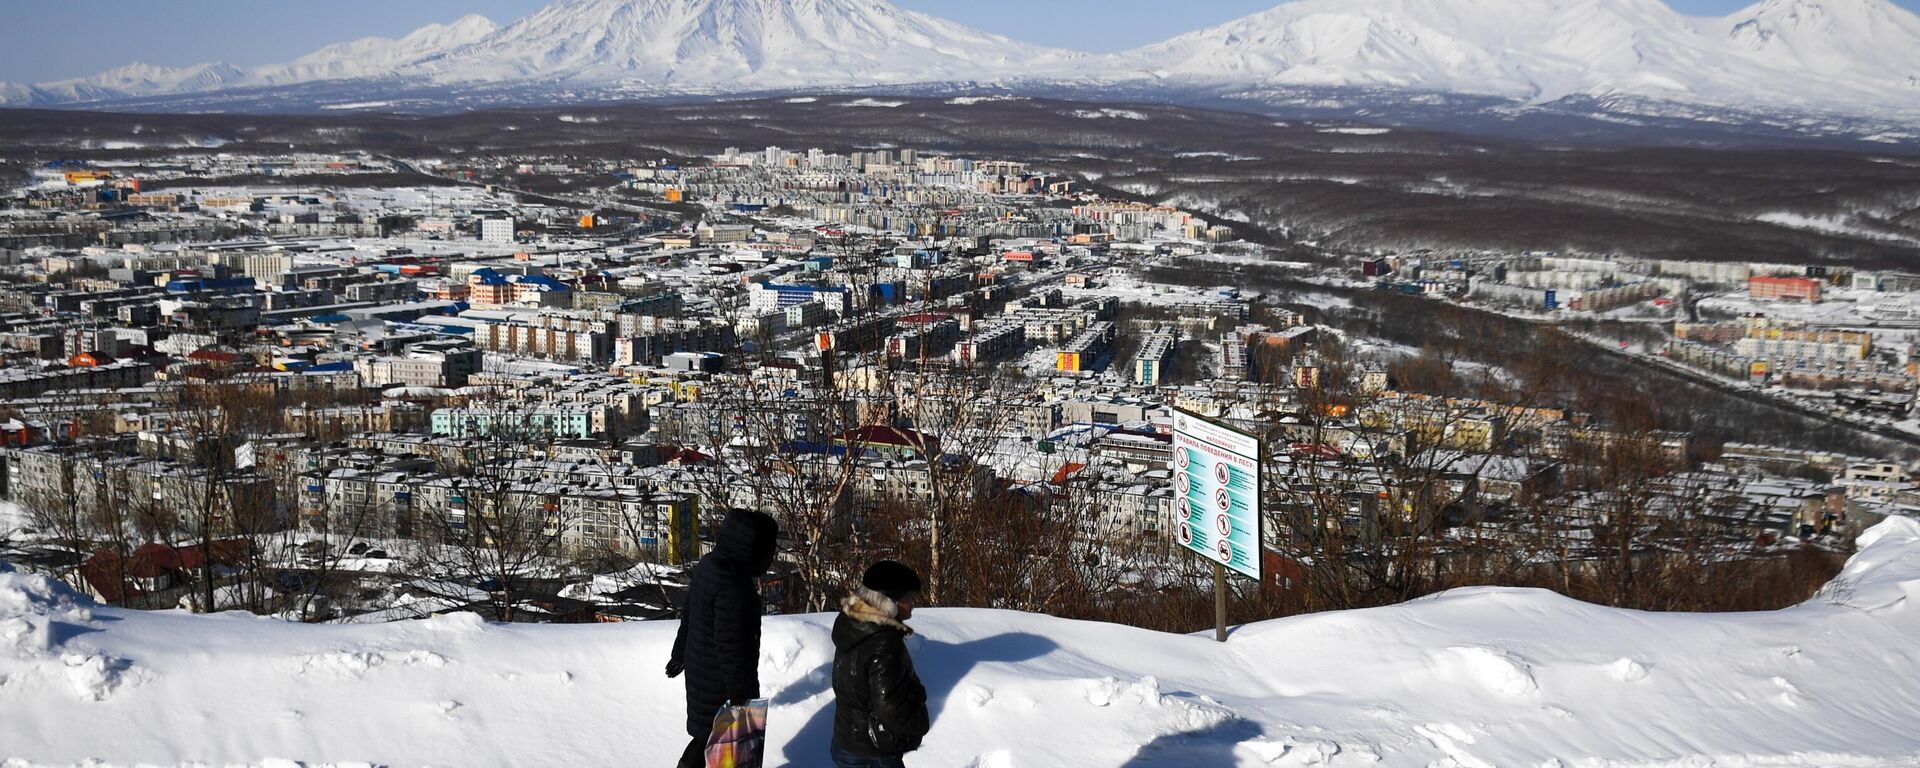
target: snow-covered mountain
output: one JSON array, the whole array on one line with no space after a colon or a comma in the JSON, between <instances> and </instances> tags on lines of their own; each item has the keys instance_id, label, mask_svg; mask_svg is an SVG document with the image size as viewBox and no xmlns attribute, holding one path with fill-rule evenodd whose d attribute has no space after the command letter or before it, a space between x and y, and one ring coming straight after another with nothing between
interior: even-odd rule
<instances>
[{"instance_id":1,"label":"snow-covered mountain","mask_svg":"<svg viewBox=\"0 0 1920 768\"><path fill-rule=\"evenodd\" d=\"M1883 0L1769 0L1723 19L1709 30L1745 57L1775 69L1801 73L1824 84L1850 84L1891 89L1882 97L1910 102L1920 97L1920 17Z\"/></svg>"},{"instance_id":2,"label":"snow-covered mountain","mask_svg":"<svg viewBox=\"0 0 1920 768\"><path fill-rule=\"evenodd\" d=\"M1249 17L1118 55L1122 69L1143 71L1162 78L1242 85L1379 86L1552 100L1602 83L1636 79L1674 68L1670 55L1696 34L1685 18L1657 0L1299 0Z\"/></svg>"},{"instance_id":3,"label":"snow-covered mountain","mask_svg":"<svg viewBox=\"0 0 1920 768\"><path fill-rule=\"evenodd\" d=\"M498 31L498 25L483 16L469 15L449 24L434 24L423 27L401 38L370 37L326 47L286 64L259 68L250 73L249 85L279 85L361 77L382 77L402 73L405 67L477 42Z\"/></svg>"},{"instance_id":4,"label":"snow-covered mountain","mask_svg":"<svg viewBox=\"0 0 1920 768\"><path fill-rule=\"evenodd\" d=\"M43 83L29 86L0 83L0 106L42 106L214 92L220 90L294 85L320 81L394 77L421 61L473 43L498 30L497 25L482 16L470 15L448 25L432 24L398 39L375 37L329 46L285 64L265 66L247 70L216 62L173 68L137 63L84 78Z\"/></svg>"},{"instance_id":5,"label":"snow-covered mountain","mask_svg":"<svg viewBox=\"0 0 1920 768\"><path fill-rule=\"evenodd\" d=\"M162 67L136 63L88 77L39 84L23 90L32 99L43 102L78 102L111 100L119 98L213 91L243 83L248 76L244 71L223 63L206 63L181 67Z\"/></svg>"},{"instance_id":6,"label":"snow-covered mountain","mask_svg":"<svg viewBox=\"0 0 1920 768\"><path fill-rule=\"evenodd\" d=\"M1239 627L1227 641L999 610L917 610L908 647L928 692L933 727L911 765L1075 768L1228 766L1386 768L1418 766L1746 767L1891 768L1920 762L1920 687L1920 523L1894 516L1870 531L1830 591L1795 608L1765 613L1650 613L1595 606L1539 590L1464 589L1388 608L1301 616ZM13 766L253 765L538 766L667 765L685 744L683 682L661 674L676 633L674 621L600 625L489 625L472 613L379 625L303 624L245 615L131 611L98 606L42 577L8 572L0 563L0 762ZM823 766L833 727L831 614L767 618L758 665L760 692L769 698L768 765Z\"/></svg>"},{"instance_id":7,"label":"snow-covered mountain","mask_svg":"<svg viewBox=\"0 0 1920 768\"><path fill-rule=\"evenodd\" d=\"M1683 16L1661 0L1296 0L1232 22L1118 54L1090 55L1037 47L899 8L884 0L562 0L502 28L478 16L424 28L400 39L372 38L325 48L289 63L243 71L217 63L171 70L137 65L90 78L31 86L0 84L0 105L54 105L200 93L189 108L215 108L222 92L257 94L296 86L310 104L403 92L414 105L459 96L466 105L670 94L986 84L1016 88L1123 88L1130 94L1178 99L1200 95L1276 100L1289 90L1350 89L1388 100L1411 92L1467 95L1523 109L1569 104L1585 109L1713 121L1730 112L1789 125L1812 118L1855 117L1906 125L1920 119L1920 18L1886 0L1767 0L1722 18Z\"/></svg>"},{"instance_id":8,"label":"snow-covered mountain","mask_svg":"<svg viewBox=\"0 0 1920 768\"><path fill-rule=\"evenodd\" d=\"M483 17L469 16L449 25L431 25L399 39L371 38L330 46L289 63L243 71L220 63L172 70L136 65L90 78L29 87L0 85L0 105L45 105L203 92L220 88L259 88L336 81L379 81L388 87L472 86L598 88L655 93L712 92L1014 79L1035 67L1055 66L1083 55L1029 45L900 8L884 0L562 0L502 29Z\"/></svg>"},{"instance_id":9,"label":"snow-covered mountain","mask_svg":"<svg viewBox=\"0 0 1920 768\"><path fill-rule=\"evenodd\" d=\"M1400 89L1497 96L1540 104L1571 96L1626 97L1745 108L1785 107L1866 115L1920 112L1920 18L1884 0L1768 0L1724 18L1686 18L1659 0L1298 0L1249 17L1113 56L1119 76L1225 87L1327 86Z\"/></svg>"},{"instance_id":10,"label":"snow-covered mountain","mask_svg":"<svg viewBox=\"0 0 1920 768\"><path fill-rule=\"evenodd\" d=\"M1002 77L1020 72L1023 67L1064 60L1069 54L1019 43L922 14L905 11L883 0L562 0L474 44L422 65L421 72L440 84L540 80L577 85L638 85L657 89L732 90L957 81Z\"/></svg>"}]
</instances>

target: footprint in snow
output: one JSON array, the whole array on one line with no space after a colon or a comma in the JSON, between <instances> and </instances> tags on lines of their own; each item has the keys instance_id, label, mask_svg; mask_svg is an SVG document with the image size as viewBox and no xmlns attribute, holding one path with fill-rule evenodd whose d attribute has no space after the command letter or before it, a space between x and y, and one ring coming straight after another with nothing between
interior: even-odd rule
<instances>
[{"instance_id":1,"label":"footprint in snow","mask_svg":"<svg viewBox=\"0 0 1920 768\"><path fill-rule=\"evenodd\" d=\"M1648 668L1643 664L1631 658L1622 658L1608 665L1607 670L1610 676L1621 682L1636 682L1644 680L1649 676Z\"/></svg>"},{"instance_id":2,"label":"footprint in snow","mask_svg":"<svg viewBox=\"0 0 1920 768\"><path fill-rule=\"evenodd\" d=\"M1437 659L1444 668L1456 669L1491 691L1508 696L1521 696L1538 690L1538 684L1532 673L1532 665L1526 660L1506 650L1489 646L1460 646L1446 649L1447 655Z\"/></svg>"},{"instance_id":3,"label":"footprint in snow","mask_svg":"<svg viewBox=\"0 0 1920 768\"><path fill-rule=\"evenodd\" d=\"M1125 697L1144 703L1156 703L1162 697L1156 677L1149 676L1131 684L1112 676L1089 682L1086 692L1086 700L1095 707L1107 707Z\"/></svg>"},{"instance_id":4,"label":"footprint in snow","mask_svg":"<svg viewBox=\"0 0 1920 768\"><path fill-rule=\"evenodd\" d=\"M798 636L789 636L784 642L766 649L763 653L763 662L770 668L782 672L792 670L805 650L805 645Z\"/></svg>"},{"instance_id":5,"label":"footprint in snow","mask_svg":"<svg viewBox=\"0 0 1920 768\"><path fill-rule=\"evenodd\" d=\"M1797 707L1802 701L1802 692L1797 686L1783 677L1775 676L1770 681L1781 691L1776 699L1783 705L1789 707Z\"/></svg>"},{"instance_id":6,"label":"footprint in snow","mask_svg":"<svg viewBox=\"0 0 1920 768\"><path fill-rule=\"evenodd\" d=\"M1267 765L1282 766L1328 766L1334 757L1342 752L1341 746L1336 742L1289 737L1279 741L1260 739L1243 742L1239 746L1244 748Z\"/></svg>"},{"instance_id":7,"label":"footprint in snow","mask_svg":"<svg viewBox=\"0 0 1920 768\"><path fill-rule=\"evenodd\" d=\"M1014 764L1011 754L1004 749L980 755L966 765L966 768L1013 768Z\"/></svg>"},{"instance_id":8,"label":"footprint in snow","mask_svg":"<svg viewBox=\"0 0 1920 768\"><path fill-rule=\"evenodd\" d=\"M134 669L132 663L124 659L94 654L66 654L61 658L66 667L67 678L75 694L83 700L98 702L106 700L122 688L137 685L145 679L145 673Z\"/></svg>"}]
</instances>

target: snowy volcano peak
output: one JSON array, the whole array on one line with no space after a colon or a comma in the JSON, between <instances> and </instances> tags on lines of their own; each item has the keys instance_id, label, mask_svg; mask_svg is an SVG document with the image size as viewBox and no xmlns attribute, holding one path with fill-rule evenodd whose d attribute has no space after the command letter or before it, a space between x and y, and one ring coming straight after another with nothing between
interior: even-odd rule
<instances>
[{"instance_id":1,"label":"snowy volcano peak","mask_svg":"<svg viewBox=\"0 0 1920 768\"><path fill-rule=\"evenodd\" d=\"M400 38L370 37L326 47L285 65L260 67L254 71L250 82L261 85L290 84L332 79L387 75L410 64L446 53L477 42L498 31L499 26L485 16L469 15L448 24L430 24Z\"/></svg>"},{"instance_id":2,"label":"snowy volcano peak","mask_svg":"<svg viewBox=\"0 0 1920 768\"><path fill-rule=\"evenodd\" d=\"M1881 32L1920 34L1920 19L1885 0L1766 0L1727 17L1732 39L1741 46L1759 51L1774 45L1792 45L1813 39L1829 43L1870 40Z\"/></svg>"},{"instance_id":3,"label":"snowy volcano peak","mask_svg":"<svg viewBox=\"0 0 1920 768\"><path fill-rule=\"evenodd\" d=\"M1911 84L1920 74L1920 18L1886 0L1767 0L1722 19L1725 43L1736 53L1762 65L1802 75L1815 75L1862 85L1898 86Z\"/></svg>"},{"instance_id":4,"label":"snowy volcano peak","mask_svg":"<svg viewBox=\"0 0 1920 768\"><path fill-rule=\"evenodd\" d=\"M1120 55L1122 60L1164 76L1198 80L1259 80L1275 85L1387 86L1550 99L1607 84L1610 75L1642 68L1650 58L1659 58L1672 39L1692 35L1689 22L1658 0L1299 0L1214 28L1202 30Z\"/></svg>"},{"instance_id":5,"label":"snowy volcano peak","mask_svg":"<svg viewBox=\"0 0 1920 768\"><path fill-rule=\"evenodd\" d=\"M1218 85L1382 87L1523 98L1539 104L1568 96L1623 97L1745 108L1784 107L1866 114L1920 114L1912 83L1920 82L1920 18L1884 0L1769 0L1724 18L1689 18L1659 0L1299 0L1232 22L1117 55L1115 67L1149 77Z\"/></svg>"},{"instance_id":6,"label":"snowy volcano peak","mask_svg":"<svg viewBox=\"0 0 1920 768\"><path fill-rule=\"evenodd\" d=\"M1879 23L1912 15L1889 0L1764 0L1734 14L1735 17L1766 17L1790 24L1832 28L1834 24L1856 27L1862 22Z\"/></svg>"},{"instance_id":7,"label":"snowy volcano peak","mask_svg":"<svg viewBox=\"0 0 1920 768\"><path fill-rule=\"evenodd\" d=\"M1063 58L1065 53L1027 45L899 8L883 0L563 0L435 63L430 72L440 82L483 81L504 78L539 78L581 83L644 83L649 85L780 87L957 80L1006 74L1022 63Z\"/></svg>"},{"instance_id":8,"label":"snowy volcano peak","mask_svg":"<svg viewBox=\"0 0 1920 768\"><path fill-rule=\"evenodd\" d=\"M1739 46L1753 50L1764 50L1772 46L1792 47L1813 43L1839 48L1870 44L1894 36L1910 36L1920 40L1920 18L1886 0L1766 0L1725 18L1731 37ZM1875 49L1872 54L1899 53Z\"/></svg>"}]
</instances>

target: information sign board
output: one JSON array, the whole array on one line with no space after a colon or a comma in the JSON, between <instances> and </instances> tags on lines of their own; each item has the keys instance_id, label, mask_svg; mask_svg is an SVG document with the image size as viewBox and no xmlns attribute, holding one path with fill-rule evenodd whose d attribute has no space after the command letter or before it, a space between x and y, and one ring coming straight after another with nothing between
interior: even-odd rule
<instances>
[{"instance_id":1,"label":"information sign board","mask_svg":"<svg viewBox=\"0 0 1920 768\"><path fill-rule=\"evenodd\" d=\"M1260 515L1262 487L1259 439L1248 433L1210 420L1187 411L1176 409L1173 418L1173 481L1177 528L1174 536L1181 545L1233 571L1259 581L1261 577L1262 556Z\"/></svg>"}]
</instances>

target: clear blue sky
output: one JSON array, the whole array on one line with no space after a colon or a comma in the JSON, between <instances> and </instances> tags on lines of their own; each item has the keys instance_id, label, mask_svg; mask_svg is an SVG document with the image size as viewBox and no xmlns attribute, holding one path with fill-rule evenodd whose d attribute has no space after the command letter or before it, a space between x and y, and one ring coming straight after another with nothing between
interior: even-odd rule
<instances>
[{"instance_id":1,"label":"clear blue sky","mask_svg":"<svg viewBox=\"0 0 1920 768\"><path fill-rule=\"evenodd\" d=\"M475 12L504 25L542 7L544 0L0 0L0 81L33 82L87 75L136 61L172 66L219 60L243 67L290 60L325 45L371 35L398 36L429 23L448 21ZM1160 0L895 0L896 4L1036 44L1096 51L1118 50L1151 42L1272 7L1278 0L1189 0L1172 4ZM1681 12L1697 15L1725 14L1749 4L1751 0L1670 0ZM1920 0L1896 0L1907 8L1920 8Z\"/></svg>"}]
</instances>

